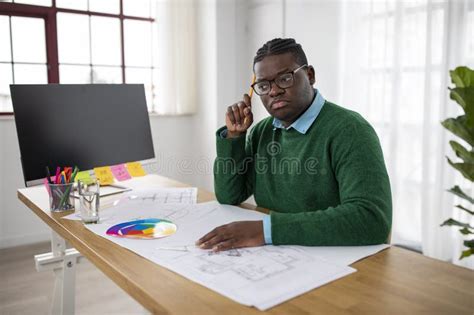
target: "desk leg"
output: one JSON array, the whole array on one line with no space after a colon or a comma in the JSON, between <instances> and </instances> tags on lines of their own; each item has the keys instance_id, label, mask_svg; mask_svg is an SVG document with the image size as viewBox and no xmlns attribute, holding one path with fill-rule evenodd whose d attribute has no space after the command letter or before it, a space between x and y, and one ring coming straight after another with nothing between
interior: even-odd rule
<instances>
[{"instance_id":1,"label":"desk leg","mask_svg":"<svg viewBox=\"0 0 474 315\"><path fill-rule=\"evenodd\" d=\"M54 270L55 278L55 282L52 305L51 314L56 315L63 314L72 315L75 311L75 270L76 264L75 259L65 258L63 262L63 267Z\"/></svg>"},{"instance_id":2,"label":"desk leg","mask_svg":"<svg viewBox=\"0 0 474 315\"><path fill-rule=\"evenodd\" d=\"M60 314L74 314L75 308L75 277L76 255L66 255L66 241L53 231L51 241L53 257L62 258L61 264L56 268L53 269L55 276L55 282L51 312L53 315Z\"/></svg>"},{"instance_id":3,"label":"desk leg","mask_svg":"<svg viewBox=\"0 0 474 315\"><path fill-rule=\"evenodd\" d=\"M55 282L51 312L52 315L61 314L74 314L75 310L75 271L77 263L79 263L82 257L78 251L72 248L66 250L66 241L53 231L52 230L51 242L52 252L35 256L36 267L37 271L44 271L46 270L53 271L55 275Z\"/></svg>"}]
</instances>

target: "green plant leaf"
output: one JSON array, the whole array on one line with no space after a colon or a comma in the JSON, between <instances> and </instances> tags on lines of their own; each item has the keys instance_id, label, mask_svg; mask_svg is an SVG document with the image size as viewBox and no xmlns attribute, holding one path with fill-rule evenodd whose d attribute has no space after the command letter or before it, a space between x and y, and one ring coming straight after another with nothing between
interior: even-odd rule
<instances>
[{"instance_id":1,"label":"green plant leaf","mask_svg":"<svg viewBox=\"0 0 474 315\"><path fill-rule=\"evenodd\" d=\"M474 227L472 227L467 223L463 223L458 221L451 218L441 224L440 226L459 226L465 228L474 229Z\"/></svg>"},{"instance_id":2,"label":"green plant leaf","mask_svg":"<svg viewBox=\"0 0 474 315\"><path fill-rule=\"evenodd\" d=\"M469 151L463 146L459 143L453 140L452 139L449 143L451 146L457 157L461 158L464 162L474 163L474 153L473 151Z\"/></svg>"},{"instance_id":3,"label":"green plant leaf","mask_svg":"<svg viewBox=\"0 0 474 315\"><path fill-rule=\"evenodd\" d=\"M474 239L470 239L472 240L466 240L462 243L469 248L461 253L460 259L462 259L474 254Z\"/></svg>"},{"instance_id":4,"label":"green plant leaf","mask_svg":"<svg viewBox=\"0 0 474 315\"><path fill-rule=\"evenodd\" d=\"M461 205L456 205L456 207L470 214L470 215L474 215L474 211L472 211L466 208Z\"/></svg>"},{"instance_id":5,"label":"green plant leaf","mask_svg":"<svg viewBox=\"0 0 474 315\"><path fill-rule=\"evenodd\" d=\"M463 228L459 230L460 233L464 235L473 234L474 234L474 232L473 232L467 228Z\"/></svg>"},{"instance_id":6,"label":"green plant leaf","mask_svg":"<svg viewBox=\"0 0 474 315\"><path fill-rule=\"evenodd\" d=\"M448 191L459 197L468 201L473 204L474 204L474 199L470 197L465 193L464 193L458 185L455 186L449 190Z\"/></svg>"},{"instance_id":7,"label":"green plant leaf","mask_svg":"<svg viewBox=\"0 0 474 315\"><path fill-rule=\"evenodd\" d=\"M456 163L452 162L448 157L447 159L449 164L454 168L461 172L462 175L467 179L471 181L474 181L474 164L472 163Z\"/></svg>"},{"instance_id":8,"label":"green plant leaf","mask_svg":"<svg viewBox=\"0 0 474 315\"><path fill-rule=\"evenodd\" d=\"M462 115L455 118L449 118L441 122L443 126L454 134L464 140L472 146L474 146L474 130L467 122L466 116Z\"/></svg>"},{"instance_id":9,"label":"green plant leaf","mask_svg":"<svg viewBox=\"0 0 474 315\"><path fill-rule=\"evenodd\" d=\"M465 110L466 106L466 103L462 96L460 95L459 91L461 91L465 88L448 88L450 91L450 99L456 102Z\"/></svg>"},{"instance_id":10,"label":"green plant leaf","mask_svg":"<svg viewBox=\"0 0 474 315\"><path fill-rule=\"evenodd\" d=\"M468 257L474 254L474 249L470 249L463 251L461 254L460 258L459 258L460 260L464 258Z\"/></svg>"},{"instance_id":11,"label":"green plant leaf","mask_svg":"<svg viewBox=\"0 0 474 315\"><path fill-rule=\"evenodd\" d=\"M463 109L466 115L469 126L474 126L474 87L469 87L467 88L458 88L450 89L451 93L450 94L450 98L458 103Z\"/></svg>"},{"instance_id":12,"label":"green plant leaf","mask_svg":"<svg viewBox=\"0 0 474 315\"><path fill-rule=\"evenodd\" d=\"M453 85L454 83L456 87L470 87L474 86L474 71L467 67L463 66L459 67L458 67L454 70L449 71Z\"/></svg>"},{"instance_id":13,"label":"green plant leaf","mask_svg":"<svg viewBox=\"0 0 474 315\"><path fill-rule=\"evenodd\" d=\"M474 212L469 210L469 209L466 208L461 205L456 205L456 207L470 214L470 215L474 215Z\"/></svg>"}]
</instances>

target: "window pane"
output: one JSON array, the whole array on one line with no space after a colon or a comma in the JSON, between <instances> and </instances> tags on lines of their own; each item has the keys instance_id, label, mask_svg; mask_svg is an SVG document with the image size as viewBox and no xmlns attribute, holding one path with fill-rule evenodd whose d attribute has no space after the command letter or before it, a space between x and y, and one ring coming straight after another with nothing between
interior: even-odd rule
<instances>
[{"instance_id":1,"label":"window pane","mask_svg":"<svg viewBox=\"0 0 474 315\"><path fill-rule=\"evenodd\" d=\"M153 101L152 105L150 102L149 106L150 108L151 106L152 110L156 112L157 111L158 97L158 71L155 67L155 69L153 69L153 81L152 85L153 97Z\"/></svg>"},{"instance_id":2,"label":"window pane","mask_svg":"<svg viewBox=\"0 0 474 315\"><path fill-rule=\"evenodd\" d=\"M373 1L371 2L372 6L372 13L374 14L386 12L388 9L388 3L385 1Z\"/></svg>"},{"instance_id":3,"label":"window pane","mask_svg":"<svg viewBox=\"0 0 474 315\"><path fill-rule=\"evenodd\" d=\"M11 17L12 28L13 50L13 58L15 62L31 62L46 63L45 31L44 20L39 18Z\"/></svg>"},{"instance_id":4,"label":"window pane","mask_svg":"<svg viewBox=\"0 0 474 315\"><path fill-rule=\"evenodd\" d=\"M426 6L427 2L427 0L412 0L408 1L403 1L404 6L408 8L415 7Z\"/></svg>"},{"instance_id":5,"label":"window pane","mask_svg":"<svg viewBox=\"0 0 474 315\"><path fill-rule=\"evenodd\" d=\"M402 73L400 79L401 79L400 102L400 120L405 123L419 126L423 124L423 112L424 90L422 86L420 86L425 80L425 71L421 72L406 72Z\"/></svg>"},{"instance_id":6,"label":"window pane","mask_svg":"<svg viewBox=\"0 0 474 315\"><path fill-rule=\"evenodd\" d=\"M57 13L58 35L58 40L59 62L62 63L78 63L89 64L90 62L89 47L89 18L85 15L62 13Z\"/></svg>"},{"instance_id":7,"label":"window pane","mask_svg":"<svg viewBox=\"0 0 474 315\"><path fill-rule=\"evenodd\" d=\"M7 16L0 16L0 44L1 42L0 49L0 61L11 61L11 55L10 36L9 17Z\"/></svg>"},{"instance_id":8,"label":"window pane","mask_svg":"<svg viewBox=\"0 0 474 315\"><path fill-rule=\"evenodd\" d=\"M124 15L132 16L149 17L150 17L150 0L123 0L123 5Z\"/></svg>"},{"instance_id":9,"label":"window pane","mask_svg":"<svg viewBox=\"0 0 474 315\"><path fill-rule=\"evenodd\" d=\"M424 66L426 61L425 59L426 45L426 20L427 14L425 11L418 13L405 15L402 30L402 45L403 49L401 49L402 65L407 66Z\"/></svg>"},{"instance_id":10,"label":"window pane","mask_svg":"<svg viewBox=\"0 0 474 315\"><path fill-rule=\"evenodd\" d=\"M19 3L35 5L46 6L51 6L51 0L15 0L15 3Z\"/></svg>"},{"instance_id":11,"label":"window pane","mask_svg":"<svg viewBox=\"0 0 474 315\"><path fill-rule=\"evenodd\" d=\"M91 73L90 66L81 66L65 65L61 65L59 69L60 73L60 83L73 84L78 84L91 83Z\"/></svg>"},{"instance_id":12,"label":"window pane","mask_svg":"<svg viewBox=\"0 0 474 315\"><path fill-rule=\"evenodd\" d=\"M151 22L136 21L130 20L125 20L124 22L125 58L125 62L127 66L144 66L151 67L151 54L152 50L151 31Z\"/></svg>"},{"instance_id":13,"label":"window pane","mask_svg":"<svg viewBox=\"0 0 474 315\"><path fill-rule=\"evenodd\" d=\"M384 18L378 18L373 20L372 25L372 40L374 44L372 46L370 58L370 62L373 68L377 68L383 66L386 60L385 55L386 50L385 48L388 30L387 32L387 20Z\"/></svg>"},{"instance_id":14,"label":"window pane","mask_svg":"<svg viewBox=\"0 0 474 315\"><path fill-rule=\"evenodd\" d=\"M137 83L145 85L145 92L147 104L150 110L152 106L153 95L152 86L152 71L153 70L149 69L126 68L126 83Z\"/></svg>"},{"instance_id":15,"label":"window pane","mask_svg":"<svg viewBox=\"0 0 474 315\"><path fill-rule=\"evenodd\" d=\"M94 66L92 72L93 70L93 83L122 83L122 75L121 68L119 67L102 67Z\"/></svg>"},{"instance_id":16,"label":"window pane","mask_svg":"<svg viewBox=\"0 0 474 315\"><path fill-rule=\"evenodd\" d=\"M368 118L371 122L383 124L384 123L390 123L391 94L391 88L390 75L386 72L378 72L371 75L370 81L371 87L368 91L368 110L366 114Z\"/></svg>"},{"instance_id":17,"label":"window pane","mask_svg":"<svg viewBox=\"0 0 474 315\"><path fill-rule=\"evenodd\" d=\"M431 48L432 56L431 54L432 64L441 64L442 60L442 56L444 48L443 41L444 43L444 10L436 10L432 12L432 17L431 44Z\"/></svg>"},{"instance_id":18,"label":"window pane","mask_svg":"<svg viewBox=\"0 0 474 315\"><path fill-rule=\"evenodd\" d=\"M117 65L121 65L120 27L120 22L118 18L99 17L93 16L91 19L91 36L92 58L92 64Z\"/></svg>"},{"instance_id":19,"label":"window pane","mask_svg":"<svg viewBox=\"0 0 474 315\"><path fill-rule=\"evenodd\" d=\"M119 0L89 0L89 9L90 11L107 13L118 14L120 13L120 9Z\"/></svg>"},{"instance_id":20,"label":"window pane","mask_svg":"<svg viewBox=\"0 0 474 315\"><path fill-rule=\"evenodd\" d=\"M82 10L87 10L87 0L56 0L56 5L57 7L73 9Z\"/></svg>"},{"instance_id":21,"label":"window pane","mask_svg":"<svg viewBox=\"0 0 474 315\"><path fill-rule=\"evenodd\" d=\"M471 66L474 64L474 11L470 11L467 15L467 20L466 41L466 58L468 62L469 62Z\"/></svg>"},{"instance_id":22,"label":"window pane","mask_svg":"<svg viewBox=\"0 0 474 315\"><path fill-rule=\"evenodd\" d=\"M429 101L430 110L429 112L431 125L439 126L439 121L443 120L441 106L441 101L443 98L445 92L445 88L441 88L442 82L442 77L440 71L432 71L430 75L431 90L430 93L430 103Z\"/></svg>"},{"instance_id":23,"label":"window pane","mask_svg":"<svg viewBox=\"0 0 474 315\"><path fill-rule=\"evenodd\" d=\"M47 83L47 69L46 65L42 65L20 64L15 64L14 67L15 84L43 84Z\"/></svg>"},{"instance_id":24,"label":"window pane","mask_svg":"<svg viewBox=\"0 0 474 315\"><path fill-rule=\"evenodd\" d=\"M152 59L154 67L157 67L158 65L158 58L155 56L157 56L158 48L158 31L157 26L159 25L155 22L153 23L152 24L152 52L151 50L152 55Z\"/></svg>"},{"instance_id":25,"label":"window pane","mask_svg":"<svg viewBox=\"0 0 474 315\"><path fill-rule=\"evenodd\" d=\"M0 112L12 111L9 84L13 83L12 76L11 65L9 64L0 64Z\"/></svg>"}]
</instances>

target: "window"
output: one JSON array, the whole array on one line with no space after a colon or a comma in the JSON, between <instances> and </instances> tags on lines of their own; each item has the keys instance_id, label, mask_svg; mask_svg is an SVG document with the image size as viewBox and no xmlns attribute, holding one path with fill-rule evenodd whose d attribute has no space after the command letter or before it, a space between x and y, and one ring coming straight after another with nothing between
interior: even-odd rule
<instances>
[{"instance_id":1,"label":"window","mask_svg":"<svg viewBox=\"0 0 474 315\"><path fill-rule=\"evenodd\" d=\"M392 187L393 209L392 242L418 248L423 244L423 251L432 255L440 248L438 239L446 229L439 226L449 215L442 214L453 208L453 197L444 191L449 188L453 172L444 157L451 154L448 142L452 136L439 124L444 118L456 116L459 109L449 98L447 88L450 84L448 71L459 65L466 65L472 68L474 60L473 6L472 1L424 0L408 1L372 0L354 3L345 2L346 12L344 34L343 72L341 102L361 113L374 126L381 141Z\"/></svg>"},{"instance_id":2,"label":"window","mask_svg":"<svg viewBox=\"0 0 474 315\"><path fill-rule=\"evenodd\" d=\"M0 48L0 111L11 111L11 104L9 88L9 84L16 82L27 83L47 83L47 66L46 57L45 30L45 22L42 18L11 16L0 16L0 41L2 44ZM30 55L31 50L36 53Z\"/></svg>"},{"instance_id":3,"label":"window","mask_svg":"<svg viewBox=\"0 0 474 315\"><path fill-rule=\"evenodd\" d=\"M154 0L55 0L16 0L0 3L0 68L0 114L12 114L12 109L9 84L46 83L139 83L144 84L149 112L156 112L156 76L155 55L156 51L155 30L156 24L154 18L155 5Z\"/></svg>"},{"instance_id":4,"label":"window","mask_svg":"<svg viewBox=\"0 0 474 315\"><path fill-rule=\"evenodd\" d=\"M409 245L421 243L421 233L422 209L430 207L426 195L437 189L436 176L430 157L439 155L441 142L430 139L430 135L436 135L442 130L439 123L442 94L445 81L443 64L445 29L446 1L370 1L361 21L366 37L363 55L365 59L361 68L364 82L366 82L365 91L367 103L361 111L374 126L381 140L391 180L394 203L393 223L394 229L392 237L393 242Z\"/></svg>"}]
</instances>

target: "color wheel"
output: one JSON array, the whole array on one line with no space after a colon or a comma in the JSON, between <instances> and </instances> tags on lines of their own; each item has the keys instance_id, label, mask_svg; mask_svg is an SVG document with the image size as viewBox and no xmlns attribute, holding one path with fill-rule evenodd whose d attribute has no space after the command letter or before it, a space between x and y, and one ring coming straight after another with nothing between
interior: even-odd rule
<instances>
[{"instance_id":1,"label":"color wheel","mask_svg":"<svg viewBox=\"0 0 474 315\"><path fill-rule=\"evenodd\" d=\"M175 233L177 229L176 225L170 221L161 219L151 218L137 220L121 223L113 226L107 230L106 234L119 237L131 238L146 239L153 239L165 237L171 235Z\"/></svg>"}]
</instances>

